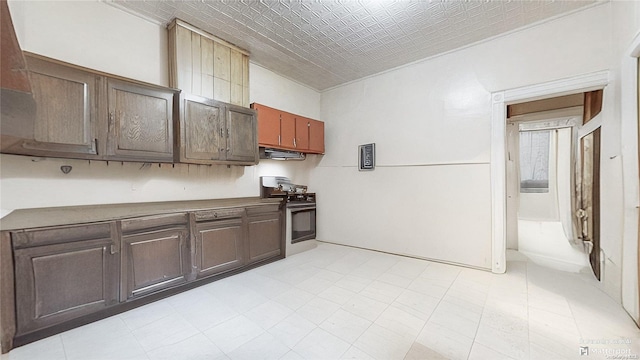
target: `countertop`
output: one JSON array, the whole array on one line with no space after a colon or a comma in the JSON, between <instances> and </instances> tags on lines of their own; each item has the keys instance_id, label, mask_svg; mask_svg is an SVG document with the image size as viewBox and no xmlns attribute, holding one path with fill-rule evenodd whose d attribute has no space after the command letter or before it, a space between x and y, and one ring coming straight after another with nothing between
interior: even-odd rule
<instances>
[{"instance_id":1,"label":"countertop","mask_svg":"<svg viewBox=\"0 0 640 360\"><path fill-rule=\"evenodd\" d=\"M41 227L115 220L151 215L202 210L209 209L257 206L278 203L282 200L275 198L267 199L255 197L242 198L199 200L141 203L133 203L77 206L22 209L15 210L0 220L0 231Z\"/></svg>"}]
</instances>

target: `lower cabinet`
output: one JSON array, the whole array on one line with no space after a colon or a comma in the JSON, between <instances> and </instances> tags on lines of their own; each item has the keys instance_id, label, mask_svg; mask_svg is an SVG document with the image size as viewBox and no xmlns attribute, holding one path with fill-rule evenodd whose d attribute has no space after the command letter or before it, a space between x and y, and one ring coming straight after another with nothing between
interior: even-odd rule
<instances>
[{"instance_id":1,"label":"lower cabinet","mask_svg":"<svg viewBox=\"0 0 640 360\"><path fill-rule=\"evenodd\" d=\"M119 246L115 238L115 222L89 225L71 226L13 232L11 236L14 247L17 334L22 334L77 318L101 310L118 303Z\"/></svg>"},{"instance_id":2,"label":"lower cabinet","mask_svg":"<svg viewBox=\"0 0 640 360\"><path fill-rule=\"evenodd\" d=\"M125 301L186 283L191 269L190 260L188 221L187 214L172 215L135 219L122 221L122 260L120 300Z\"/></svg>"},{"instance_id":3,"label":"lower cabinet","mask_svg":"<svg viewBox=\"0 0 640 360\"><path fill-rule=\"evenodd\" d=\"M244 246L243 242L244 236L242 217L230 219L202 222L196 223L196 242L195 261L197 272L196 278L200 278L209 276L240 267L244 264L244 255L243 257Z\"/></svg>"},{"instance_id":4,"label":"lower cabinet","mask_svg":"<svg viewBox=\"0 0 640 360\"><path fill-rule=\"evenodd\" d=\"M0 328L0 341L6 345L7 336L25 343L49 336L72 324L79 324L88 318L80 318L108 309L102 314L119 312L119 308L130 308L132 303L144 304L160 297L151 295L190 284L195 280L211 278L226 272L239 272L259 263L284 257L282 230L282 212L278 202L260 205L189 211L85 224L8 231L3 233L0 240L10 239L13 253L14 278L12 284L0 282L0 288L15 287L15 332L5 332Z\"/></svg>"},{"instance_id":5,"label":"lower cabinet","mask_svg":"<svg viewBox=\"0 0 640 360\"><path fill-rule=\"evenodd\" d=\"M247 209L248 219L248 263L252 263L280 255L284 252L282 241L282 229L281 214L277 206L273 206Z\"/></svg>"}]
</instances>

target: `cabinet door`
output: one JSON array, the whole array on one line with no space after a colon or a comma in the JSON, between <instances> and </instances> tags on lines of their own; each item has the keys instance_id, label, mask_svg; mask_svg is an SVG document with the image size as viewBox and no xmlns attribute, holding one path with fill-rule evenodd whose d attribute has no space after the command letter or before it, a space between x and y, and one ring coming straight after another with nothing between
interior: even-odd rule
<instances>
[{"instance_id":1,"label":"cabinet door","mask_svg":"<svg viewBox=\"0 0 640 360\"><path fill-rule=\"evenodd\" d=\"M296 134L295 129L295 115L285 112L281 112L281 136L280 147L288 149L295 149L295 138Z\"/></svg>"},{"instance_id":2,"label":"cabinet door","mask_svg":"<svg viewBox=\"0 0 640 360\"><path fill-rule=\"evenodd\" d=\"M251 263L277 256L282 254L282 234L280 211L251 215L248 218L248 263Z\"/></svg>"},{"instance_id":3,"label":"cabinet door","mask_svg":"<svg viewBox=\"0 0 640 360\"><path fill-rule=\"evenodd\" d=\"M309 149L309 119L302 117L296 116L296 150L301 151L305 151Z\"/></svg>"},{"instance_id":4,"label":"cabinet door","mask_svg":"<svg viewBox=\"0 0 640 360\"><path fill-rule=\"evenodd\" d=\"M231 161L237 161L253 163L257 163L258 157L258 146L256 136L256 116L253 110L238 106L226 105L227 148L226 151L226 160Z\"/></svg>"},{"instance_id":5,"label":"cabinet door","mask_svg":"<svg viewBox=\"0 0 640 360\"><path fill-rule=\"evenodd\" d=\"M315 120L309 119L309 152L312 153L324 154L325 150L324 141L324 122Z\"/></svg>"},{"instance_id":6,"label":"cabinet door","mask_svg":"<svg viewBox=\"0 0 640 360\"><path fill-rule=\"evenodd\" d=\"M258 142L260 146L269 147L276 147L280 145L280 111L254 102L251 106L256 112L257 116L258 138Z\"/></svg>"},{"instance_id":7,"label":"cabinet door","mask_svg":"<svg viewBox=\"0 0 640 360\"><path fill-rule=\"evenodd\" d=\"M181 118L180 135L180 145L178 149L179 159L182 162L209 163L213 160L222 160L225 153L226 140L224 135L224 111L221 104L215 101L193 96L185 96L183 100L183 115Z\"/></svg>"},{"instance_id":8,"label":"cabinet door","mask_svg":"<svg viewBox=\"0 0 640 360\"><path fill-rule=\"evenodd\" d=\"M17 246L14 251L16 284L17 328L18 334L23 334L57 324L104 309L118 302L118 276L119 266L118 243L114 240L115 224L104 223L93 225L60 227L12 233L12 239ZM41 246L26 247L30 244Z\"/></svg>"},{"instance_id":9,"label":"cabinet door","mask_svg":"<svg viewBox=\"0 0 640 360\"><path fill-rule=\"evenodd\" d=\"M185 226L128 235L122 235L122 275L120 300L124 301L185 283L190 270L190 260L188 232Z\"/></svg>"},{"instance_id":10,"label":"cabinet door","mask_svg":"<svg viewBox=\"0 0 640 360\"><path fill-rule=\"evenodd\" d=\"M169 162L173 161L173 92L117 80L108 79L108 88L109 129L108 142L109 157L114 159Z\"/></svg>"},{"instance_id":11,"label":"cabinet door","mask_svg":"<svg viewBox=\"0 0 640 360\"><path fill-rule=\"evenodd\" d=\"M239 267L243 265L243 238L242 218L223 220L196 223L196 254L195 259L197 270L197 278L205 277Z\"/></svg>"},{"instance_id":12,"label":"cabinet door","mask_svg":"<svg viewBox=\"0 0 640 360\"><path fill-rule=\"evenodd\" d=\"M93 158L97 156L96 135L96 103L97 79L96 75L80 70L34 57L27 57L31 84L33 95L36 105L36 117L33 129L33 139L25 141L11 152L30 155Z\"/></svg>"}]
</instances>

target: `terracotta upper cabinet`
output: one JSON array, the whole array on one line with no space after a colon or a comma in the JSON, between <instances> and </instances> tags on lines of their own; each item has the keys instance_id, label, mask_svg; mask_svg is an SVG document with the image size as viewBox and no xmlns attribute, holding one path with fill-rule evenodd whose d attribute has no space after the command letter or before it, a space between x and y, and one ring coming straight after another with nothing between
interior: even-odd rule
<instances>
[{"instance_id":1,"label":"terracotta upper cabinet","mask_svg":"<svg viewBox=\"0 0 640 360\"><path fill-rule=\"evenodd\" d=\"M324 122L315 120L309 119L309 152L311 153L324 154L325 150L324 141Z\"/></svg>"},{"instance_id":2,"label":"terracotta upper cabinet","mask_svg":"<svg viewBox=\"0 0 640 360\"><path fill-rule=\"evenodd\" d=\"M168 26L169 49L170 87L180 88L183 92L245 107L249 107L249 53L183 21L176 19Z\"/></svg>"},{"instance_id":3,"label":"terracotta upper cabinet","mask_svg":"<svg viewBox=\"0 0 640 360\"><path fill-rule=\"evenodd\" d=\"M256 110L258 121L258 142L260 146L270 148L298 151L305 153L309 153L324 154L324 122L311 119L279 110L256 103L252 103L251 107Z\"/></svg>"},{"instance_id":4,"label":"terracotta upper cabinet","mask_svg":"<svg viewBox=\"0 0 640 360\"><path fill-rule=\"evenodd\" d=\"M260 146L269 147L278 147L280 144L280 111L254 102L251 106L257 113L258 121L257 125L258 129L258 142Z\"/></svg>"},{"instance_id":5,"label":"terracotta upper cabinet","mask_svg":"<svg viewBox=\"0 0 640 360\"><path fill-rule=\"evenodd\" d=\"M3 151L10 153L42 156L96 158L98 154L97 143L97 91L98 77L94 74L78 69L44 60L38 57L27 55L27 62L35 107L35 120L32 124L25 122L22 126L31 127L20 132L32 134L29 138Z\"/></svg>"},{"instance_id":6,"label":"terracotta upper cabinet","mask_svg":"<svg viewBox=\"0 0 640 360\"><path fill-rule=\"evenodd\" d=\"M295 120L295 126L296 130L295 132L296 142L295 140L296 149L300 150L300 151L309 149L309 119L302 117L297 116Z\"/></svg>"},{"instance_id":7,"label":"terracotta upper cabinet","mask_svg":"<svg viewBox=\"0 0 640 360\"><path fill-rule=\"evenodd\" d=\"M136 160L166 162L173 162L173 91L114 79L108 79L108 129L107 150L108 158L121 160Z\"/></svg>"}]
</instances>

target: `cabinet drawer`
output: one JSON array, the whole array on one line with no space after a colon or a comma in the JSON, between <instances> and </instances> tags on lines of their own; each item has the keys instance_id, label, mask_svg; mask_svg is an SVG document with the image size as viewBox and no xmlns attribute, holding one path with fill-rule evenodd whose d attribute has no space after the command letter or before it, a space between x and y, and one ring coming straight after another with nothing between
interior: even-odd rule
<instances>
[{"instance_id":1,"label":"cabinet drawer","mask_svg":"<svg viewBox=\"0 0 640 360\"><path fill-rule=\"evenodd\" d=\"M178 213L176 214L169 214L136 218L124 220L121 221L122 232L125 234L147 230L157 229L188 224L188 213Z\"/></svg>"},{"instance_id":2,"label":"cabinet drawer","mask_svg":"<svg viewBox=\"0 0 640 360\"><path fill-rule=\"evenodd\" d=\"M248 216L261 214L270 213L276 213L280 211L280 204L267 204L265 205L261 205L252 207L248 207L246 210Z\"/></svg>"},{"instance_id":3,"label":"cabinet drawer","mask_svg":"<svg viewBox=\"0 0 640 360\"><path fill-rule=\"evenodd\" d=\"M217 209L205 210L199 211L195 213L195 217L196 221L206 221L219 219L232 218L242 217L245 212L244 208L233 208L231 209Z\"/></svg>"},{"instance_id":4,"label":"cabinet drawer","mask_svg":"<svg viewBox=\"0 0 640 360\"><path fill-rule=\"evenodd\" d=\"M56 244L95 239L99 239L110 238L113 230L114 222L106 222L104 223L99 223L83 225L62 226L36 229L15 231L11 232L11 236L14 249Z\"/></svg>"}]
</instances>

